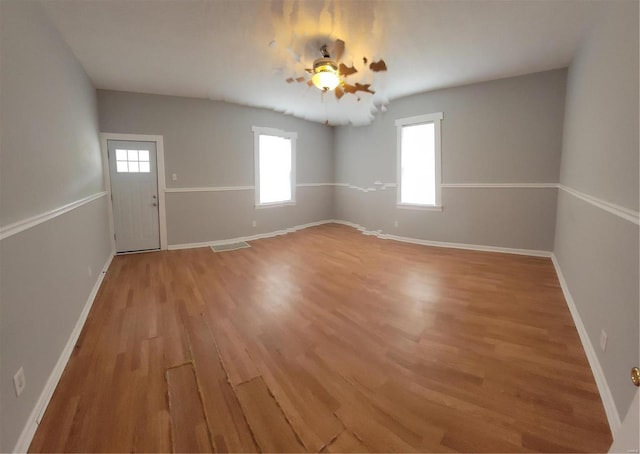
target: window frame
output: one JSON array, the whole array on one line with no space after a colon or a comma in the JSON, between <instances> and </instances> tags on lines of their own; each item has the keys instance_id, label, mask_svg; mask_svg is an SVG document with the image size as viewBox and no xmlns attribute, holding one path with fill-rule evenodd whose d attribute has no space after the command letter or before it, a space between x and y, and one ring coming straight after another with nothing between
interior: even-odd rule
<instances>
[{"instance_id":1,"label":"window frame","mask_svg":"<svg viewBox=\"0 0 640 454\"><path fill-rule=\"evenodd\" d=\"M294 205L296 204L296 150L297 132L290 132L274 128L253 126L252 129L254 136L254 183L255 207L256 209ZM259 158L260 154L259 145L259 141L260 135L265 135L274 136L290 140L291 144L291 173L290 177L291 193L291 199L286 201L281 201L264 203L260 203L260 162Z\"/></svg>"},{"instance_id":2,"label":"window frame","mask_svg":"<svg viewBox=\"0 0 640 454\"><path fill-rule=\"evenodd\" d=\"M432 113L398 119L395 121L397 140L397 154L396 158L397 172L397 192L396 203L398 208L434 211L442 211L441 196L441 189L442 185L441 176L441 121L443 118L443 112ZM434 123L435 147L434 151L435 159L435 204L428 204L406 203L401 202L402 184L402 170L401 166L402 148L402 128L406 126L413 126L429 123Z\"/></svg>"}]
</instances>

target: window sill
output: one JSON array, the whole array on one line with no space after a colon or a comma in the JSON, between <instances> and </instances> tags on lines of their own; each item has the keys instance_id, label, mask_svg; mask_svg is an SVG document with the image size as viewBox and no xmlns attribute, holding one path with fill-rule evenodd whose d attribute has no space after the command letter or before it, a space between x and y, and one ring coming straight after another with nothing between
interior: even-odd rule
<instances>
[{"instance_id":1,"label":"window sill","mask_svg":"<svg viewBox=\"0 0 640 454\"><path fill-rule=\"evenodd\" d=\"M396 208L413 210L430 211L443 211L443 206L428 205L410 204L406 204L398 203Z\"/></svg>"},{"instance_id":2,"label":"window sill","mask_svg":"<svg viewBox=\"0 0 640 454\"><path fill-rule=\"evenodd\" d=\"M271 208L287 206L292 206L296 205L296 201L289 201L285 202L277 202L255 205L255 209L260 209Z\"/></svg>"}]
</instances>

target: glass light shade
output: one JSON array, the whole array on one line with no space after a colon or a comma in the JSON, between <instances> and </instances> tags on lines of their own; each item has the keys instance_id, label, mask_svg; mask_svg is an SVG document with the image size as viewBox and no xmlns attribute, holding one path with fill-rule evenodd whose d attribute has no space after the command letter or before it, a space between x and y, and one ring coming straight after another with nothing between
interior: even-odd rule
<instances>
[{"instance_id":1,"label":"glass light shade","mask_svg":"<svg viewBox=\"0 0 640 454\"><path fill-rule=\"evenodd\" d=\"M336 70L330 65L323 65L315 68L315 73L312 77L312 83L319 89L325 91L334 89L339 85L340 81Z\"/></svg>"}]
</instances>

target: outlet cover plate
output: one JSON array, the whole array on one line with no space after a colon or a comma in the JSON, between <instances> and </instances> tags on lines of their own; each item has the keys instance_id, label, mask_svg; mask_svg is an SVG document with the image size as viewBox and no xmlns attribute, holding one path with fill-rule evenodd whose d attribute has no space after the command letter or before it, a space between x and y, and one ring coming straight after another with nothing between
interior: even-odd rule
<instances>
[{"instance_id":1,"label":"outlet cover plate","mask_svg":"<svg viewBox=\"0 0 640 454\"><path fill-rule=\"evenodd\" d=\"M607 342L608 338L606 331L602 330L601 329L600 341L600 345L601 349L603 352L606 351Z\"/></svg>"},{"instance_id":2,"label":"outlet cover plate","mask_svg":"<svg viewBox=\"0 0 640 454\"><path fill-rule=\"evenodd\" d=\"M14 386L16 394L16 396L20 396L24 390L26 386L26 382L23 367L21 366L19 370L16 373L13 378L14 382Z\"/></svg>"}]
</instances>

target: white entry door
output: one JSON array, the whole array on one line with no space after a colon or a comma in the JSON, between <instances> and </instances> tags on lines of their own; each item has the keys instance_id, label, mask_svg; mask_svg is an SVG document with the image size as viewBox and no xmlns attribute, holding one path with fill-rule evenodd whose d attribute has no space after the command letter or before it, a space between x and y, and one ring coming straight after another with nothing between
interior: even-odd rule
<instances>
[{"instance_id":1,"label":"white entry door","mask_svg":"<svg viewBox=\"0 0 640 454\"><path fill-rule=\"evenodd\" d=\"M108 150L116 248L116 252L127 252L160 249L158 184L156 146L156 142L108 140Z\"/></svg>"}]
</instances>

